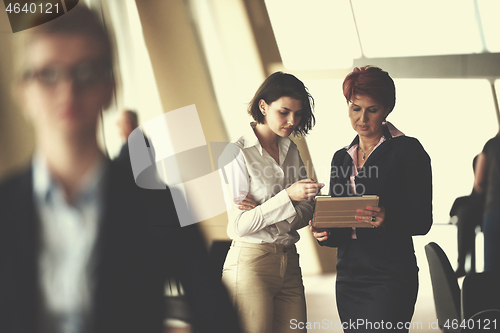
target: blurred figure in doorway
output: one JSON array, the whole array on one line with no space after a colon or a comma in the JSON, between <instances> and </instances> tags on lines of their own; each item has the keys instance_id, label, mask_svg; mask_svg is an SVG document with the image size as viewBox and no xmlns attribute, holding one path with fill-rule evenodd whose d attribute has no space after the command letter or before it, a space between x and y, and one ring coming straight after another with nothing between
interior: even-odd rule
<instances>
[{"instance_id":1,"label":"blurred figure in doorway","mask_svg":"<svg viewBox=\"0 0 500 333\"><path fill-rule=\"evenodd\" d=\"M132 110L124 110L119 113L116 123L121 140L123 145L120 150L119 154L117 158L120 159L124 159L128 160L130 155L128 150L128 146L127 141L129 136L135 128L137 128L139 125L137 112Z\"/></svg>"}]
</instances>

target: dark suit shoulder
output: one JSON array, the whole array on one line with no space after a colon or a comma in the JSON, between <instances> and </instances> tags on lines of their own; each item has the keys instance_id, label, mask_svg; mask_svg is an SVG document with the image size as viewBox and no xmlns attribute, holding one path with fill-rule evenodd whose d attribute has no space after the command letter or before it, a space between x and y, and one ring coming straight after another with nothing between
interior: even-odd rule
<instances>
[{"instance_id":1,"label":"dark suit shoulder","mask_svg":"<svg viewBox=\"0 0 500 333\"><path fill-rule=\"evenodd\" d=\"M2 216L2 220L6 221L16 213L19 213L26 210L33 203L32 184L32 171L31 167L27 167L9 175L0 182L0 216Z\"/></svg>"},{"instance_id":2,"label":"dark suit shoulder","mask_svg":"<svg viewBox=\"0 0 500 333\"><path fill-rule=\"evenodd\" d=\"M481 153L488 154L490 150L497 150L497 147L500 146L500 135L498 135L488 140L485 144Z\"/></svg>"},{"instance_id":3,"label":"dark suit shoulder","mask_svg":"<svg viewBox=\"0 0 500 333\"><path fill-rule=\"evenodd\" d=\"M339 165L341 164L343 159L347 153L347 149L345 147L336 151L333 156L331 165Z\"/></svg>"},{"instance_id":4,"label":"dark suit shoulder","mask_svg":"<svg viewBox=\"0 0 500 333\"><path fill-rule=\"evenodd\" d=\"M334 156L340 154L345 154L347 151L348 150L344 147L338 150L334 153Z\"/></svg>"},{"instance_id":5,"label":"dark suit shoulder","mask_svg":"<svg viewBox=\"0 0 500 333\"><path fill-rule=\"evenodd\" d=\"M419 140L413 137L404 136L400 136L392 139L387 142L390 146L389 151L396 156L402 162L409 166L415 167L430 164L430 157L422 145Z\"/></svg>"},{"instance_id":6,"label":"dark suit shoulder","mask_svg":"<svg viewBox=\"0 0 500 333\"><path fill-rule=\"evenodd\" d=\"M425 151L422 145L418 139L413 137L405 136L400 136L392 139L390 141L393 145L396 148L403 149L407 150L411 152L418 151Z\"/></svg>"},{"instance_id":7,"label":"dark suit shoulder","mask_svg":"<svg viewBox=\"0 0 500 333\"><path fill-rule=\"evenodd\" d=\"M32 168L27 166L8 175L0 180L0 196L10 192L14 190L19 190L20 187L28 186L31 184L32 172Z\"/></svg>"}]
</instances>

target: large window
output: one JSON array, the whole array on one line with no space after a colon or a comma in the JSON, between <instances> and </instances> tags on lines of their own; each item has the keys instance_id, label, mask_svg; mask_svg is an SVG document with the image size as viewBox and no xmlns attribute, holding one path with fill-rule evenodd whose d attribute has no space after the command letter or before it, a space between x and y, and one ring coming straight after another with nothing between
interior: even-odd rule
<instances>
[{"instance_id":1,"label":"large window","mask_svg":"<svg viewBox=\"0 0 500 333\"><path fill-rule=\"evenodd\" d=\"M352 59L361 57L361 52L357 37L356 30L349 1L313 0L309 1L297 0L266 0L266 6L269 14L284 66L289 69L315 69L346 68L352 66Z\"/></svg>"},{"instance_id":2,"label":"large window","mask_svg":"<svg viewBox=\"0 0 500 333\"><path fill-rule=\"evenodd\" d=\"M478 23L473 0L451 0L441 1L429 0L409 1L387 0L376 1L364 0L352 0L354 12L363 50L366 57L389 57L458 54L478 53L483 51Z\"/></svg>"},{"instance_id":3,"label":"large window","mask_svg":"<svg viewBox=\"0 0 500 333\"><path fill-rule=\"evenodd\" d=\"M489 52L500 52L500 21L497 16L500 11L500 1L494 0L407 0L350 0L312 0L307 2L299 0L265 0L284 66L289 70L347 68L352 67L352 60L364 56L368 58L466 54Z\"/></svg>"},{"instance_id":4,"label":"large window","mask_svg":"<svg viewBox=\"0 0 500 333\"><path fill-rule=\"evenodd\" d=\"M266 76L260 63L257 49L245 9L242 1L191 0L188 1L204 52L218 104L225 126L230 141L235 141L250 128L249 123L252 119L247 114L246 109L255 92Z\"/></svg>"},{"instance_id":5,"label":"large window","mask_svg":"<svg viewBox=\"0 0 500 333\"><path fill-rule=\"evenodd\" d=\"M500 11L500 2L497 0L477 0L478 5L479 9L479 15L482 25L481 27L484 34L486 49L490 52L500 52L500 40L499 36L500 32L500 21L498 18Z\"/></svg>"},{"instance_id":6,"label":"large window","mask_svg":"<svg viewBox=\"0 0 500 333\"><path fill-rule=\"evenodd\" d=\"M90 7L103 12L108 26L113 32L115 39L119 70L116 78L118 87L115 102L108 111L103 113L104 144L111 158L118 154L122 144L116 125L116 113L124 109L135 110L139 116L139 123L141 124L163 113L162 107L148 51L143 37L142 28L135 0L84 0Z\"/></svg>"}]
</instances>

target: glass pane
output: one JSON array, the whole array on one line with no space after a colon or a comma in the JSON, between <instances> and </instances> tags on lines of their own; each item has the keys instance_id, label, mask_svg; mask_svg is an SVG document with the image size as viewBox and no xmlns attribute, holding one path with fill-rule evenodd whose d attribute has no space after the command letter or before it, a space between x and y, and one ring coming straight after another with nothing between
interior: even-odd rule
<instances>
[{"instance_id":1,"label":"glass pane","mask_svg":"<svg viewBox=\"0 0 500 333\"><path fill-rule=\"evenodd\" d=\"M500 21L499 17L500 13L500 1L496 0L477 0L479 9L480 18L485 38L487 50L490 52L500 52Z\"/></svg>"},{"instance_id":2,"label":"glass pane","mask_svg":"<svg viewBox=\"0 0 500 333\"><path fill-rule=\"evenodd\" d=\"M397 126L407 135L417 137L432 158L434 199L434 223L446 223L449 219L449 212L456 197L470 194L473 186L473 175L472 162L475 156L481 152L485 142L497 133L498 127L490 85L487 80L478 80L424 79L420 80L412 79L395 80L397 89L398 101L394 113L387 118Z\"/></svg>"},{"instance_id":3,"label":"glass pane","mask_svg":"<svg viewBox=\"0 0 500 333\"><path fill-rule=\"evenodd\" d=\"M252 44L254 38L249 25L244 19L247 14L244 9L243 3L238 1L219 1L193 0L189 2L207 63L220 112L230 141L235 141L243 135L250 128L249 124L252 118L247 115L246 109L255 92L265 78L262 71L262 65L255 45Z\"/></svg>"},{"instance_id":4,"label":"glass pane","mask_svg":"<svg viewBox=\"0 0 500 333\"><path fill-rule=\"evenodd\" d=\"M431 0L408 1L394 0L352 0L356 23L359 31L362 49L366 57L389 57L478 53L482 51L482 47L479 30L476 20L473 0L443 0L439 1Z\"/></svg>"},{"instance_id":5,"label":"glass pane","mask_svg":"<svg viewBox=\"0 0 500 333\"><path fill-rule=\"evenodd\" d=\"M139 125L163 113L163 107L162 107L151 63L148 50L145 43L138 11L135 1L131 0L108 0L107 2L111 19L112 28L116 33L115 35L120 68L121 88L120 86L121 94L119 97L122 103L121 107L137 111L139 115ZM117 134L116 119L113 115L104 113L104 126L107 134L105 136L107 148L111 156L117 155L123 143Z\"/></svg>"},{"instance_id":6,"label":"glass pane","mask_svg":"<svg viewBox=\"0 0 500 333\"><path fill-rule=\"evenodd\" d=\"M284 66L288 69L322 69L347 68L352 66L352 60L361 56L359 45L353 20L349 0L334 1L328 0L313 0L309 1L297 0L267 0L265 1Z\"/></svg>"},{"instance_id":7,"label":"glass pane","mask_svg":"<svg viewBox=\"0 0 500 333\"><path fill-rule=\"evenodd\" d=\"M350 144L354 136L353 131L347 116L347 106L346 101L342 93L342 80L327 79L319 80L304 80L304 83L315 100L315 112L316 124L306 137L307 143L318 181L326 184L322 191L324 195L328 194L330 169L333 154L342 147Z\"/></svg>"}]
</instances>

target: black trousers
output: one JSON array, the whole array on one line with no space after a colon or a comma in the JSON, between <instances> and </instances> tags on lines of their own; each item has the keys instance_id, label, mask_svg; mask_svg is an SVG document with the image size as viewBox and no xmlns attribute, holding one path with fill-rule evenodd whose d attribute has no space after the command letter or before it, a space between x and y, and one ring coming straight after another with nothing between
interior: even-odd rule
<instances>
[{"instance_id":1,"label":"black trousers","mask_svg":"<svg viewBox=\"0 0 500 333\"><path fill-rule=\"evenodd\" d=\"M468 255L471 259L471 265L470 272L475 272L475 240L476 234L475 230L477 226L481 226L483 217L484 200L484 196L470 194L472 195L457 198L454 203L450 212L450 216L457 216L458 260L457 272L460 272L460 275L464 275L470 271L465 271L465 262Z\"/></svg>"},{"instance_id":2,"label":"black trousers","mask_svg":"<svg viewBox=\"0 0 500 333\"><path fill-rule=\"evenodd\" d=\"M408 263L392 267L391 258L378 257L368 253L358 240L351 240L349 248L337 262L337 277L336 288L337 306L344 332L381 332L385 331L398 332L408 332L412 325L411 321L418 292L418 269L412 260Z\"/></svg>"}]
</instances>

